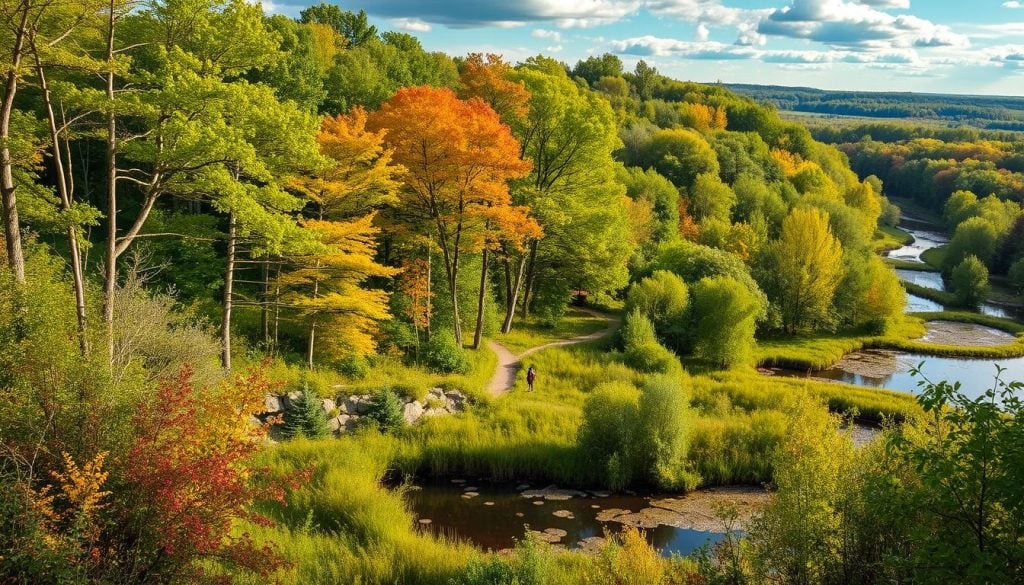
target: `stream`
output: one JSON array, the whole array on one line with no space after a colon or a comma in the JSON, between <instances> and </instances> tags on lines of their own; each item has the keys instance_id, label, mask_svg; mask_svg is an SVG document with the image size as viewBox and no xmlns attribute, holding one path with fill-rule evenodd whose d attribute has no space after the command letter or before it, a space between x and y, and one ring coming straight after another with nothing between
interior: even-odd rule
<instances>
[{"instance_id":1,"label":"stream","mask_svg":"<svg viewBox=\"0 0 1024 585\"><path fill-rule=\"evenodd\" d=\"M922 378L911 374L912 370L922 364L921 373L933 382L944 381L962 384L961 391L975 399L992 386L996 372L996 362L1005 369L1003 381L1024 380L1024 357L1001 360L940 357L888 350L863 350L848 354L831 367L820 371L774 370L775 375L823 379L874 388L882 388L913 393L919 392ZM936 321L927 323L928 331L920 340L934 343L982 346L1000 345L1011 342L1015 337L1007 333L979 325ZM921 263L921 252L947 243L948 238L928 224L903 216L900 227L916 238L914 243L889 252L889 257L905 261ZM896 269L900 280L936 290L945 291L945 285L939 272ZM1024 308L986 302L979 308L982 314L1024 321ZM944 310L941 304L919 296L908 294L907 312L935 312Z\"/></svg>"}]
</instances>

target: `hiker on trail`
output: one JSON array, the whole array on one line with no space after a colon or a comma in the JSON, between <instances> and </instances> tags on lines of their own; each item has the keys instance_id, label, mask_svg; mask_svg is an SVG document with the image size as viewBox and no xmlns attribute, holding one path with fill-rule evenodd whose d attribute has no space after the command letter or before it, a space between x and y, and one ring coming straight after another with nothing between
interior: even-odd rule
<instances>
[{"instance_id":1,"label":"hiker on trail","mask_svg":"<svg viewBox=\"0 0 1024 585\"><path fill-rule=\"evenodd\" d=\"M526 376L526 380L528 384L528 391L533 391L536 378L536 371L535 367L531 365L528 369Z\"/></svg>"}]
</instances>

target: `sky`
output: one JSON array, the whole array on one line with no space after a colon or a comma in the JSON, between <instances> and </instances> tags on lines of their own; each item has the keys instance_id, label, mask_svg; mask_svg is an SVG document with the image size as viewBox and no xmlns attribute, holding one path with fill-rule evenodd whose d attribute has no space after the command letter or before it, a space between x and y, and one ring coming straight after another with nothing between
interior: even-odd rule
<instances>
[{"instance_id":1,"label":"sky","mask_svg":"<svg viewBox=\"0 0 1024 585\"><path fill-rule=\"evenodd\" d=\"M365 10L379 30L402 30L418 36L425 48L457 55L473 52L498 53L515 62L543 52L571 65L581 58L608 52L618 55L630 69L641 58L672 78L704 82L749 83L816 87L825 89L1015 95L1024 95L1024 1L986 0L354 0L340 4L345 10ZM297 16L303 0L263 0L269 11Z\"/></svg>"}]
</instances>

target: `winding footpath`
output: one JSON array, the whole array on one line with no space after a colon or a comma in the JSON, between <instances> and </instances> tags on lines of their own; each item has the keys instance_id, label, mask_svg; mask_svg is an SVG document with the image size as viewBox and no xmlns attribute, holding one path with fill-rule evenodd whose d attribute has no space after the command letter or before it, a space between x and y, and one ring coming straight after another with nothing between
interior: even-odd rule
<instances>
[{"instance_id":1,"label":"winding footpath","mask_svg":"<svg viewBox=\"0 0 1024 585\"><path fill-rule=\"evenodd\" d=\"M621 323L621 317L609 315L591 309L579 308L580 312L605 319L608 324L605 329L589 334L536 346L528 349L518 355L513 354L508 348L493 340L488 341L489 348L496 354L498 361L496 371L488 385L488 390L491 395L498 396L505 394L513 387L517 373L522 364L522 360L530 355L549 348L567 346L603 339L616 331Z\"/></svg>"}]
</instances>

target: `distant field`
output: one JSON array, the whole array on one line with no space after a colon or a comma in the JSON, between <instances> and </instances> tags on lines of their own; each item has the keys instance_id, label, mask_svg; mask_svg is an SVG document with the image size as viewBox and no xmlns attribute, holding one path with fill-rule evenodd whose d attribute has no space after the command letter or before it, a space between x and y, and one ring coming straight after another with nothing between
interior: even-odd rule
<instances>
[{"instance_id":1,"label":"distant field","mask_svg":"<svg viewBox=\"0 0 1024 585\"><path fill-rule=\"evenodd\" d=\"M964 95L882 92L832 91L813 88L730 84L729 89L763 103L771 104L791 119L819 118L829 120L857 123L869 123L881 120L898 121L911 121L915 124L937 128L953 128L964 126L990 131L1024 131L1024 97L1008 96Z\"/></svg>"}]
</instances>

